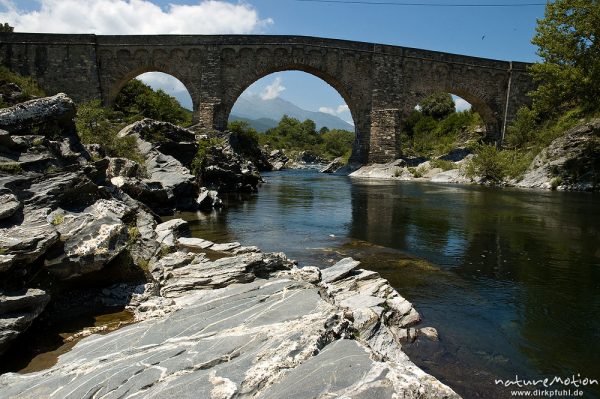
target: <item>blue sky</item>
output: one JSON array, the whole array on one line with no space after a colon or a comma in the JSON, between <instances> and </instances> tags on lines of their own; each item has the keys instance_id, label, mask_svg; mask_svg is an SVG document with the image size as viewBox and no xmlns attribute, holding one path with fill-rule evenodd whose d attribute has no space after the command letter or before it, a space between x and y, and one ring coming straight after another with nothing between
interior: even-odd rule
<instances>
[{"instance_id":1,"label":"blue sky","mask_svg":"<svg viewBox=\"0 0 600 399\"><path fill-rule=\"evenodd\" d=\"M242 2L175 0L168 1L156 0L22 0L16 1L0 0L0 21L4 20L16 26L16 30L111 33L247 33L309 35L390 44L507 60L536 61L536 48L529 42L535 32L536 19L543 17L544 7L433 7L318 3L293 0L249 0ZM315 110L326 108L336 111L343 102L334 90L318 79L299 72L269 75L248 89L257 94L263 92L279 78L280 96L306 109ZM436 0L439 4L494 4L544 2L541 0ZM341 117L349 120L349 114L342 112ZM79 18L73 17L79 12L86 17ZM425 4L434 0L419 0Z\"/></svg>"}]
</instances>

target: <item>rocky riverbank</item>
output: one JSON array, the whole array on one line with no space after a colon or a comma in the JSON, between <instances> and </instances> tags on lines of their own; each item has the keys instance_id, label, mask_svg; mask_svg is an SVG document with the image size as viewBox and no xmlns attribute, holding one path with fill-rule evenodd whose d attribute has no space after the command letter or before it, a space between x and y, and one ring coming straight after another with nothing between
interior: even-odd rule
<instances>
[{"instance_id":1,"label":"rocky riverbank","mask_svg":"<svg viewBox=\"0 0 600 399\"><path fill-rule=\"evenodd\" d=\"M66 398L143 396L148 397L210 397L214 398L257 397L271 398L334 396L381 398L390 398L396 395L408 398L458 397L452 390L416 367L402 351L402 343L416 339L437 339L433 328L414 328L420 319L416 310L376 273L360 269L359 262L347 258L326 269L311 267L299 268L282 254L265 254L255 248L233 243L219 245L204 240L178 236L185 222L176 219L155 227L158 236L163 236L173 252L149 262L148 270L152 277L151 282L130 288L128 308L134 312L138 323L104 335L93 335L82 340L50 369L26 375L6 374L0 376L0 395L8 397L46 397L51 394ZM122 297L123 285L105 291L104 296ZM223 257L213 261L205 251L220 252Z\"/></svg>"},{"instance_id":2,"label":"rocky riverbank","mask_svg":"<svg viewBox=\"0 0 600 399\"><path fill-rule=\"evenodd\" d=\"M237 152L230 135L211 136L158 121L142 120L124 128L118 137L133 137L143 161L105 157L101 145L81 145L74 123L75 106L69 98L61 94L53 97L34 99L0 111L0 281L0 354L16 343L15 339L34 323L57 323L100 305L131 310L136 323L104 335L89 335L60 357L57 364L49 369L26 375L7 373L0 376L0 397L47 397L53 395L67 398L140 396L149 397L312 397L324 395L381 398L400 396L408 398L458 397L452 390L415 366L402 350L403 343L420 339L438 339L434 328L416 328L421 319L416 310L376 273L360 269L357 261L347 258L326 269L298 266L284 255L234 243L217 244L190 236L186 222L177 218L163 223L160 216L178 210L197 210L220 206L219 193L230 191L254 191L261 180L255 166ZM96 332L92 327L76 334L78 338Z\"/></svg>"},{"instance_id":3,"label":"rocky riverbank","mask_svg":"<svg viewBox=\"0 0 600 399\"><path fill-rule=\"evenodd\" d=\"M573 191L600 191L600 119L594 119L568 130L537 155L520 179L508 179L493 183L498 186ZM405 181L411 180L444 183L473 184L490 184L490 182L478 176L468 176L466 165L475 155L465 148L459 148L443 156L434 159L414 158L403 158L384 164L374 164L360 167L356 170L347 171L351 177L385 179ZM328 171L337 171L342 165L330 165Z\"/></svg>"}]
</instances>

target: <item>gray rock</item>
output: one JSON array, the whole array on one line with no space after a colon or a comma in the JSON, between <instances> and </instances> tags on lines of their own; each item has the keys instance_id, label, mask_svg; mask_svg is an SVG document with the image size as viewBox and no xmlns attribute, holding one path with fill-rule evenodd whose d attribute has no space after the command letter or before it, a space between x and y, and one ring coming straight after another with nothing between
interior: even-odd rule
<instances>
[{"instance_id":1,"label":"gray rock","mask_svg":"<svg viewBox=\"0 0 600 399\"><path fill-rule=\"evenodd\" d=\"M339 305L344 308L357 309L367 307L373 307L380 306L386 302L386 299L374 296L357 294L350 297L344 299L340 301Z\"/></svg>"},{"instance_id":2,"label":"gray rock","mask_svg":"<svg viewBox=\"0 0 600 399\"><path fill-rule=\"evenodd\" d=\"M199 193L199 187L195 177L188 168L192 161L177 145L181 139L190 140L195 143L195 135L187 130L168 123L145 119L127 126L117 134L121 137L131 136L136 138L138 148L145 159L144 165L147 178L142 179L121 175L112 177L111 182L120 187L132 197L142 202L159 214L170 214L173 209L184 210L196 210L198 206L196 199ZM197 146L192 152L195 156Z\"/></svg>"},{"instance_id":3,"label":"gray rock","mask_svg":"<svg viewBox=\"0 0 600 399\"><path fill-rule=\"evenodd\" d=\"M189 227L186 221L179 219L173 219L166 222L157 225L155 229L156 237L157 242L161 245L165 245L170 247L174 247L176 245L178 238L189 235Z\"/></svg>"},{"instance_id":4,"label":"gray rock","mask_svg":"<svg viewBox=\"0 0 600 399\"><path fill-rule=\"evenodd\" d=\"M423 327L419 329L418 330L418 334L427 338L433 341L438 341L439 339L438 333L436 329L432 327Z\"/></svg>"},{"instance_id":5,"label":"gray rock","mask_svg":"<svg viewBox=\"0 0 600 399\"><path fill-rule=\"evenodd\" d=\"M178 238L178 243L182 246L189 248L198 249L205 249L209 248L214 245L214 243L208 240L200 239L201 238L196 238L180 237L182 238Z\"/></svg>"},{"instance_id":6,"label":"gray rock","mask_svg":"<svg viewBox=\"0 0 600 399\"><path fill-rule=\"evenodd\" d=\"M67 212L59 208L48 215L48 221L53 224L60 235L61 240L64 244L61 251L57 253L49 253L44 262L49 271L63 279L67 279L102 269L108 263L125 249L128 238L128 230L122 219L133 211L125 204L115 200L100 200L81 212Z\"/></svg>"},{"instance_id":7,"label":"gray rock","mask_svg":"<svg viewBox=\"0 0 600 399\"><path fill-rule=\"evenodd\" d=\"M9 270L12 266L14 262L15 256L16 255L0 255L0 272L4 272Z\"/></svg>"},{"instance_id":8,"label":"gray rock","mask_svg":"<svg viewBox=\"0 0 600 399\"><path fill-rule=\"evenodd\" d=\"M143 175L140 166L137 162L124 158L108 158L109 162L108 167L106 171L107 178L111 179L118 176L123 177L130 178L143 177Z\"/></svg>"},{"instance_id":9,"label":"gray rock","mask_svg":"<svg viewBox=\"0 0 600 399\"><path fill-rule=\"evenodd\" d=\"M211 248L211 250L215 251L226 252L231 251L242 246L239 242L232 242L230 243L214 244Z\"/></svg>"},{"instance_id":10,"label":"gray rock","mask_svg":"<svg viewBox=\"0 0 600 399\"><path fill-rule=\"evenodd\" d=\"M328 268L321 271L321 278L323 283L332 283L347 276L349 273L358 268L360 262L356 261L351 258L344 258L332 266Z\"/></svg>"},{"instance_id":11,"label":"gray rock","mask_svg":"<svg viewBox=\"0 0 600 399\"><path fill-rule=\"evenodd\" d=\"M532 188L586 191L595 191L599 189L598 180L600 169L598 162L600 158L600 117L591 121L575 127L569 130L562 136L556 139L546 148L537 155L525 173L524 177L519 181L512 181L508 183L520 187Z\"/></svg>"},{"instance_id":12,"label":"gray rock","mask_svg":"<svg viewBox=\"0 0 600 399\"><path fill-rule=\"evenodd\" d=\"M50 210L46 209L35 210L31 209L24 212L24 218L21 224L8 228L0 229L0 247L6 251L5 255L12 255L15 263L19 262L24 264L33 262L41 256L55 243L59 240L59 234L54 227L47 220L47 216Z\"/></svg>"},{"instance_id":13,"label":"gray rock","mask_svg":"<svg viewBox=\"0 0 600 399\"><path fill-rule=\"evenodd\" d=\"M22 206L22 204L13 193L5 193L0 195L0 219L5 219L10 217L16 213Z\"/></svg>"},{"instance_id":14,"label":"gray rock","mask_svg":"<svg viewBox=\"0 0 600 399\"><path fill-rule=\"evenodd\" d=\"M397 341L402 332L388 329L384 323L375 323L370 336L363 341L344 340L352 335L353 327L335 303L323 301L317 287L306 282L274 278L266 280L256 278L245 284L234 284L246 273L256 274L259 269L268 270L283 266L287 262L278 255L253 254L210 262L198 255L182 253L167 255L153 266L153 271L164 285L161 291L172 296L171 300L151 298L139 307L147 306L148 319L105 335L94 335L83 339L68 353L61 356L57 364L50 369L25 376L11 373L0 376L0 395L8 397L46 397L51 394L63 398L81 398L90 394L110 398L140 395L150 398L205 398L253 397L276 398L294 397L415 398L459 398L453 391L419 369L403 354ZM201 284L183 291L174 289L190 276L189 283L197 282L200 274L212 282L222 281L223 287L207 290ZM379 280L371 272L358 278L354 275L346 279L366 288ZM167 313L162 315L153 311L158 303ZM226 272L239 278L224 278ZM341 279L333 284L344 284Z\"/></svg>"},{"instance_id":15,"label":"gray rock","mask_svg":"<svg viewBox=\"0 0 600 399\"><path fill-rule=\"evenodd\" d=\"M55 95L55 96L31 100L8 108L0 109L0 128L7 131L12 134L16 134L22 132L27 132L35 127L43 127L47 129L52 125L62 128L72 129L74 125L72 120L75 116L75 106L72 100L63 93Z\"/></svg>"},{"instance_id":16,"label":"gray rock","mask_svg":"<svg viewBox=\"0 0 600 399\"><path fill-rule=\"evenodd\" d=\"M319 172L323 173L334 173L345 165L345 163L342 157L339 157L335 159Z\"/></svg>"},{"instance_id":17,"label":"gray rock","mask_svg":"<svg viewBox=\"0 0 600 399\"><path fill-rule=\"evenodd\" d=\"M209 190L205 187L201 187L199 196L197 200L198 205L199 209L209 210L215 208L220 208L222 205L222 200L218 196L218 192L214 190Z\"/></svg>"},{"instance_id":18,"label":"gray rock","mask_svg":"<svg viewBox=\"0 0 600 399\"><path fill-rule=\"evenodd\" d=\"M23 332L30 326L34 319L38 317L50 300L50 296L41 290L29 288L20 292L7 293L0 291L0 354L6 350L10 342Z\"/></svg>"}]
</instances>

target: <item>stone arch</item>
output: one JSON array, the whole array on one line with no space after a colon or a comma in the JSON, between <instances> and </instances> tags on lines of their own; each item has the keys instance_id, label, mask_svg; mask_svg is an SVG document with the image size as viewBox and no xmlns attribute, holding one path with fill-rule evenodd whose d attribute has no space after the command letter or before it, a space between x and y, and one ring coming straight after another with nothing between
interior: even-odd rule
<instances>
[{"instance_id":1,"label":"stone arch","mask_svg":"<svg viewBox=\"0 0 600 399\"><path fill-rule=\"evenodd\" d=\"M359 152L365 147L362 142L368 140L367 136L370 123L369 114L370 104L362 104L360 99L356 98L348 87L338 79L328 72L320 68L313 66L314 61L310 65L303 63L289 63L273 66L268 66L259 70L254 70L251 74L240 75L225 89L220 109L221 111L217 117L218 121L217 126L225 127L234 104L246 89L259 80L276 72L297 71L303 72L318 78L327 84L337 92L348 106L355 126L354 130L356 137L353 149L353 158L357 159L361 158Z\"/></svg>"},{"instance_id":2,"label":"stone arch","mask_svg":"<svg viewBox=\"0 0 600 399\"><path fill-rule=\"evenodd\" d=\"M471 109L479 114L485 123L486 131L486 137L490 138L494 138L500 128L500 122L501 114L494 110L494 106L490 102L486 100L485 96L477 93L473 90L461 85L441 84L443 85L433 85L425 90L421 90L417 93L412 92L412 95L408 96L402 114L403 117L407 117L417 104L430 95L437 92L442 92L452 94L462 98L471 104Z\"/></svg>"}]
</instances>

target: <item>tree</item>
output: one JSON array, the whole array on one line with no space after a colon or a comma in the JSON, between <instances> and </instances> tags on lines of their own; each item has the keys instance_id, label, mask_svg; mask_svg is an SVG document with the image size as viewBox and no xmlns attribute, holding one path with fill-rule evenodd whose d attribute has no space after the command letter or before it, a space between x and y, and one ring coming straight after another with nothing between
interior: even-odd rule
<instances>
[{"instance_id":1,"label":"tree","mask_svg":"<svg viewBox=\"0 0 600 399\"><path fill-rule=\"evenodd\" d=\"M129 119L137 119L145 117L168 122L175 124L186 125L191 124L191 112L182 107L176 99L165 92L161 90L155 91L150 87L137 79L133 79L124 86L116 97L114 104L115 111L121 112Z\"/></svg>"},{"instance_id":2,"label":"tree","mask_svg":"<svg viewBox=\"0 0 600 399\"><path fill-rule=\"evenodd\" d=\"M532 43L539 47L537 53L544 61L534 64L531 69L534 78L539 84L538 88L531 93L534 101L533 108L543 116L549 116L564 109L579 106L586 112L592 112L600 110L600 31L600 0L556 0L547 4L544 18L539 21Z\"/></svg>"},{"instance_id":3,"label":"tree","mask_svg":"<svg viewBox=\"0 0 600 399\"><path fill-rule=\"evenodd\" d=\"M426 116L430 116L437 120L441 120L455 111L455 104L453 100L451 95L448 93L439 92L441 93L434 93L427 97L419 104L421 108L421 112Z\"/></svg>"},{"instance_id":4,"label":"tree","mask_svg":"<svg viewBox=\"0 0 600 399\"><path fill-rule=\"evenodd\" d=\"M7 23L0 23L0 33L11 33L14 31L14 27L11 26Z\"/></svg>"}]
</instances>

